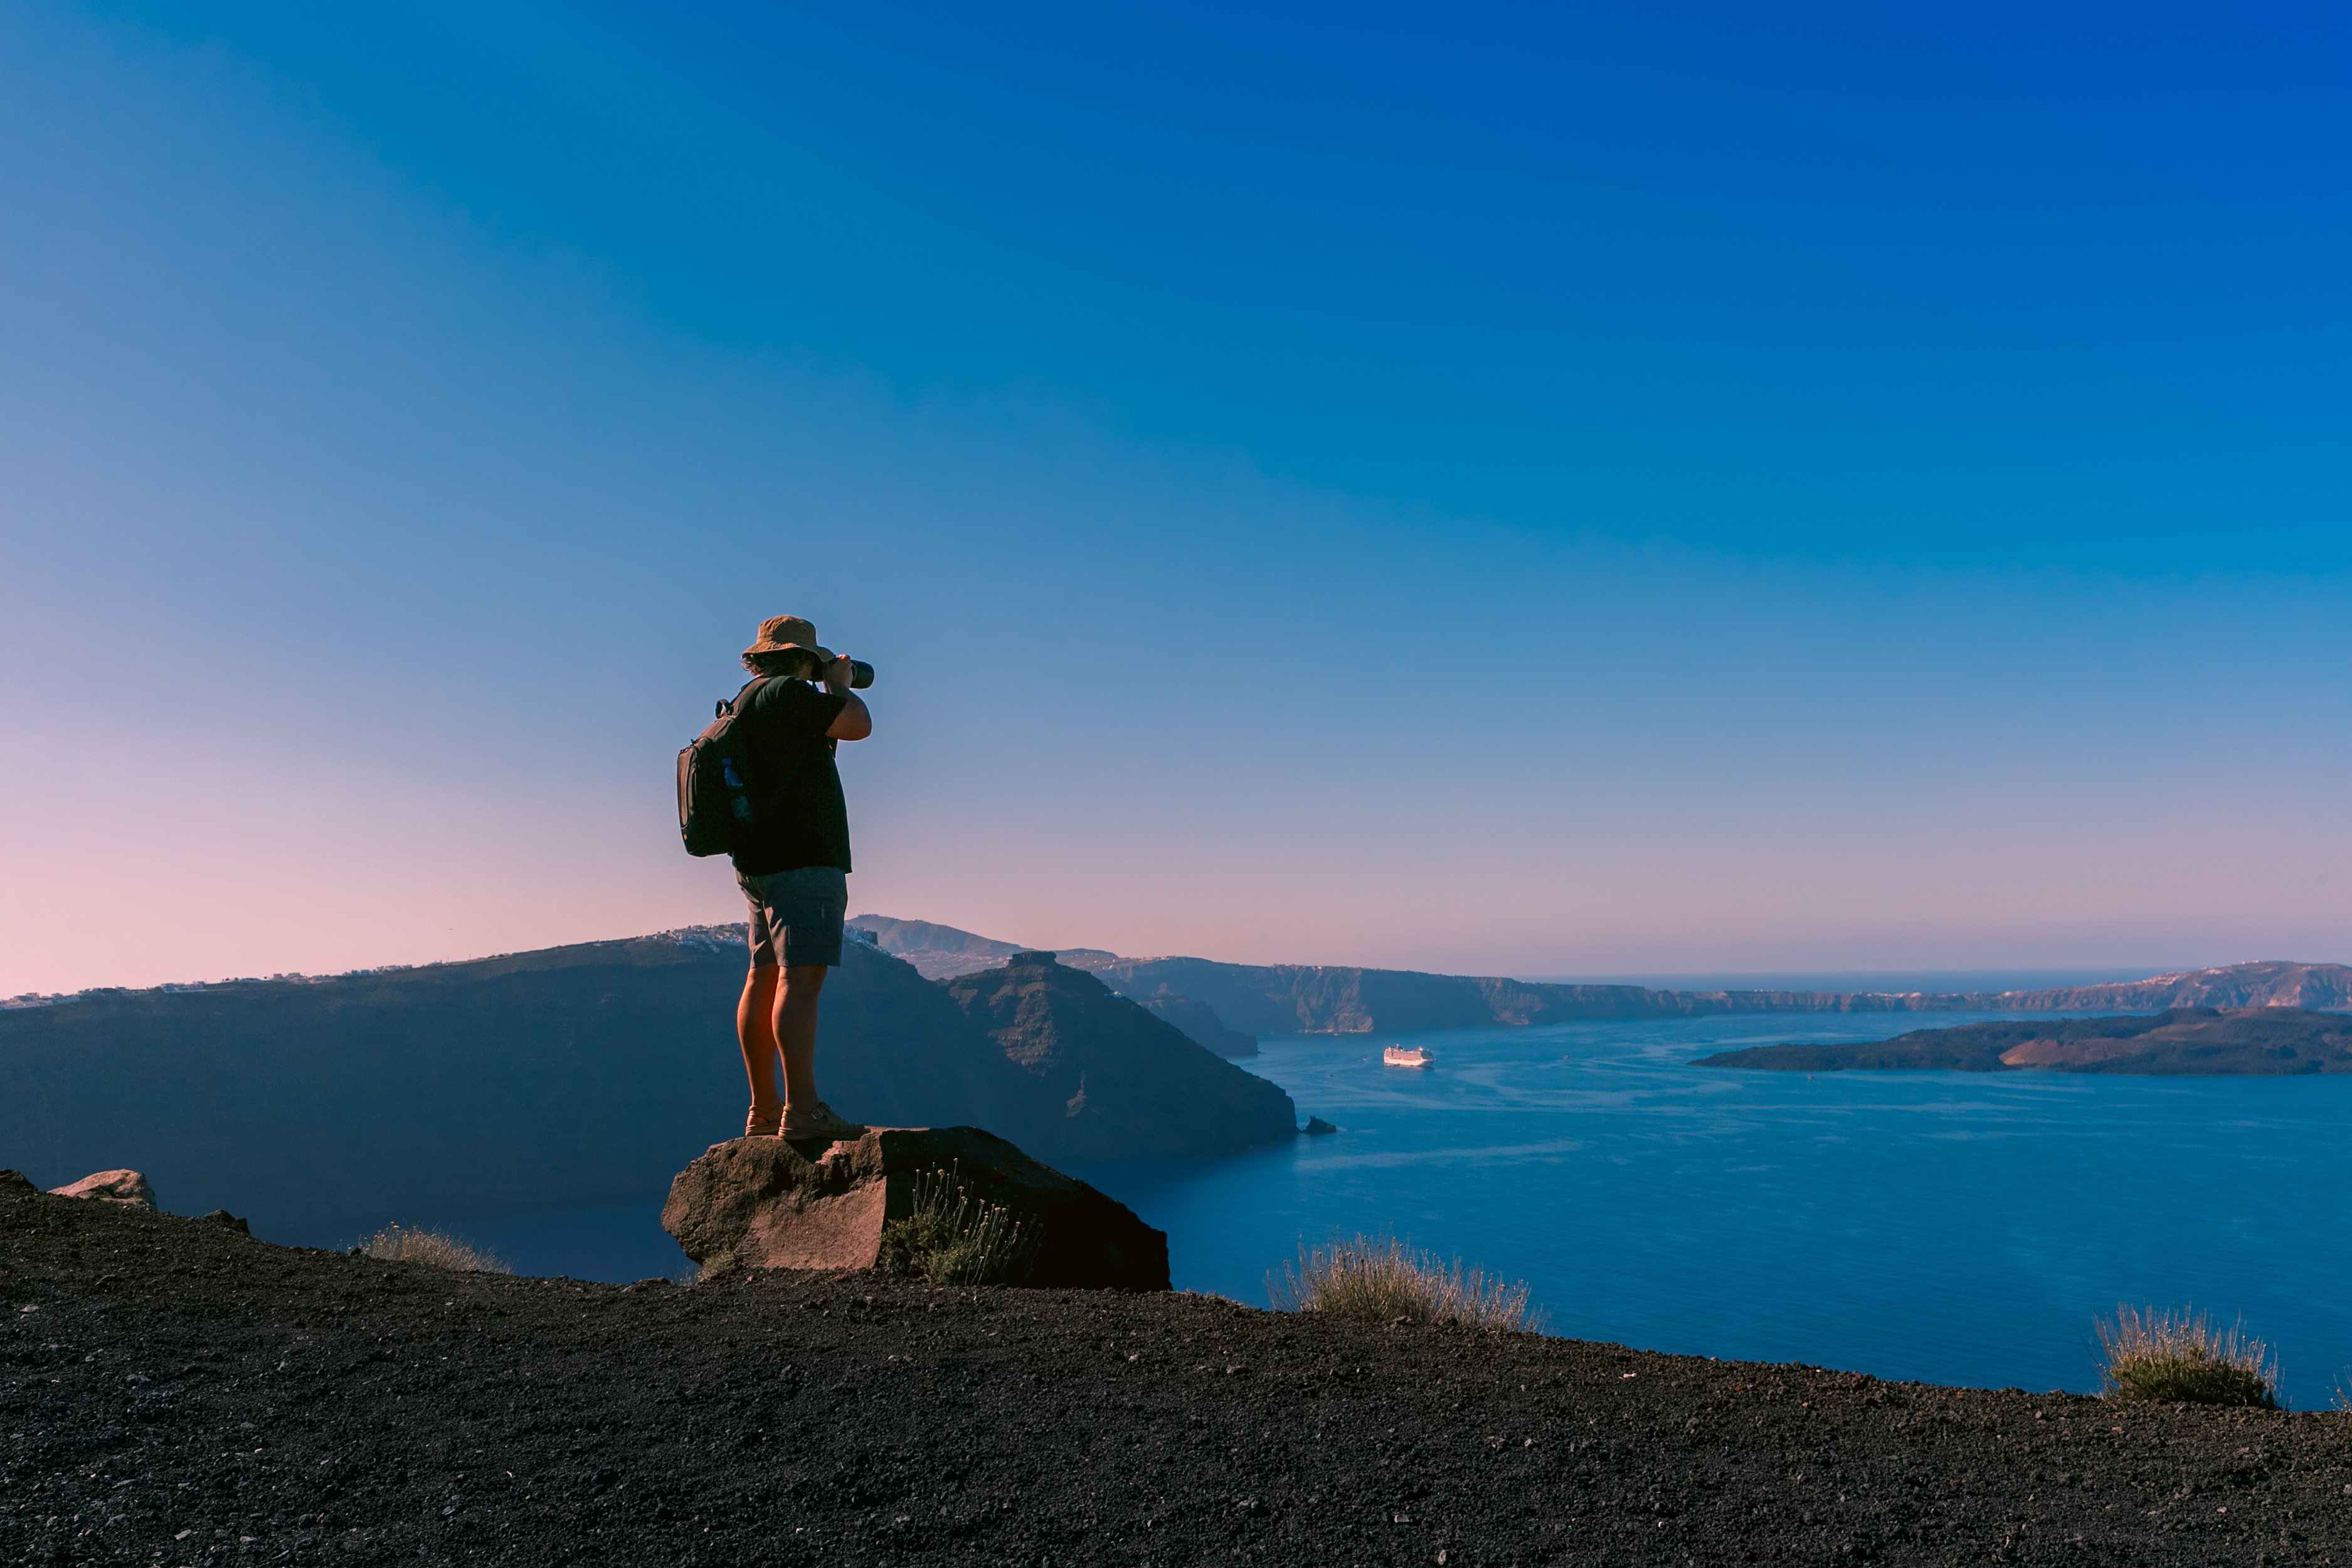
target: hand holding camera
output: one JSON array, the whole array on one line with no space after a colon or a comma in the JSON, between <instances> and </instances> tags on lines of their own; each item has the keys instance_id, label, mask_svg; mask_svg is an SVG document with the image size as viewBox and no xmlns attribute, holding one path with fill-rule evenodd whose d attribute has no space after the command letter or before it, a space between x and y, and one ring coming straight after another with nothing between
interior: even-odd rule
<instances>
[{"instance_id":1,"label":"hand holding camera","mask_svg":"<svg viewBox=\"0 0 2352 1568\"><path fill-rule=\"evenodd\" d=\"M873 666L841 656L822 667L819 677L832 690L841 691L871 688L875 678Z\"/></svg>"}]
</instances>

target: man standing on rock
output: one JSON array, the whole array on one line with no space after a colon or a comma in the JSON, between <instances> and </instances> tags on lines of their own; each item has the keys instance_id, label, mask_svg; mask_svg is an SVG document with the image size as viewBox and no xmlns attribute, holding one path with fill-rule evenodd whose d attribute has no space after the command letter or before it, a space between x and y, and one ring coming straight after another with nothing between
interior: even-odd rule
<instances>
[{"instance_id":1,"label":"man standing on rock","mask_svg":"<svg viewBox=\"0 0 2352 1568\"><path fill-rule=\"evenodd\" d=\"M867 1130L837 1115L816 1095L814 1070L820 995L829 968L840 965L851 857L844 797L835 758L837 742L863 740L873 731L866 703L851 688L852 663L818 645L814 626L802 617L778 615L762 622L741 663L754 676L735 700L755 800L755 821L737 840L730 855L750 909L751 972L738 1008L738 1032L751 1093L745 1136L782 1136L787 1140L856 1138ZM781 1057L785 1089L780 1103L773 1068Z\"/></svg>"}]
</instances>

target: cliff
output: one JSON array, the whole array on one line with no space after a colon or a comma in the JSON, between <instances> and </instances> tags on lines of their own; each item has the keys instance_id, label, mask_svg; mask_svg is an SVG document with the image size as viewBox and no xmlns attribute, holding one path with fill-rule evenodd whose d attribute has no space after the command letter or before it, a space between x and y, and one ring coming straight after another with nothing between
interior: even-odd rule
<instances>
[{"instance_id":1,"label":"cliff","mask_svg":"<svg viewBox=\"0 0 2352 1568\"><path fill-rule=\"evenodd\" d=\"M1168 989L1207 1002L1228 1026L1259 1034L1397 1032L1599 1019L1630 1019L1780 1012L1839 1013L1992 1011L2159 1011L2183 1006L2352 1008L2352 966L2269 962L2175 973L2126 984L2025 992L1936 994L1767 991L1668 992L1625 985L1548 984L1342 966L1240 965L1189 957L1143 958L1066 958L1129 994Z\"/></svg>"},{"instance_id":2,"label":"cliff","mask_svg":"<svg viewBox=\"0 0 2352 1568\"><path fill-rule=\"evenodd\" d=\"M1023 944L987 937L950 926L876 914L851 916L845 925L871 932L879 949L911 964L925 979L945 979L1002 966L1016 953L1030 950ZM1106 959L1117 956L1099 949L1066 949L1056 956Z\"/></svg>"},{"instance_id":3,"label":"cliff","mask_svg":"<svg viewBox=\"0 0 2352 1568\"><path fill-rule=\"evenodd\" d=\"M1058 1146L1078 1162L1198 1152L1205 1135L1215 1152L1232 1152L1295 1135L1297 1110L1282 1089L1233 1067L1129 999L1114 994L1097 979L1059 963L1047 952L1024 952L1003 967L945 982L946 993L1064 1111Z\"/></svg>"},{"instance_id":4,"label":"cliff","mask_svg":"<svg viewBox=\"0 0 2352 1568\"><path fill-rule=\"evenodd\" d=\"M1696 1066L1795 1071L1935 1069L1980 1072L2030 1070L2155 1075L2300 1075L2352 1071L2352 1017L2294 1008L2263 1007L2236 1009L2176 1008L2156 1016L1990 1023L1916 1031L1885 1041L1857 1045L1786 1044L1714 1055L1696 1061Z\"/></svg>"},{"instance_id":5,"label":"cliff","mask_svg":"<svg viewBox=\"0 0 2352 1568\"><path fill-rule=\"evenodd\" d=\"M0 1158L55 1184L96 1169L136 1164L182 1205L246 1214L270 1234L327 1238L390 1218L659 1202L674 1173L711 1142L739 1133L746 1096L732 1016L745 966L740 927L701 930L317 981L250 982L189 989L93 993L56 1005L0 1011ZM940 986L863 943L852 943L825 991L819 1072L825 1095L846 1113L877 1125L983 1125L1054 1163L1125 1158L1131 1148L1097 1131L1109 1116L1153 1152L1207 1153L1268 1136L1264 1107L1226 1083L1200 1101L1182 1098L1216 1077L1149 1071L1136 1087L1122 1082L1118 1051L1084 1052L1087 1118L1066 1105L1077 1085L1013 1060ZM1179 1041L1205 1065L1286 1102L1276 1089ZM1062 1026L1050 998L1034 1026L1050 1034ZM1069 1027L1092 1038L1094 1004ZM1121 1001L1139 1025L1167 1027Z\"/></svg>"},{"instance_id":6,"label":"cliff","mask_svg":"<svg viewBox=\"0 0 2352 1568\"><path fill-rule=\"evenodd\" d=\"M1779 992L1669 992L1628 985L1544 984L1492 976L1462 976L1351 966L1234 964L1190 957L1136 959L1078 957L1064 961L1098 975L1124 994L1146 995L1168 990L1207 1003L1228 1026L1258 1034L1398 1032L1597 1019L1652 1018L1771 1011L1913 1011L1918 999L1863 994Z\"/></svg>"},{"instance_id":7,"label":"cliff","mask_svg":"<svg viewBox=\"0 0 2352 1568\"><path fill-rule=\"evenodd\" d=\"M1185 1034L1191 1039L1222 1058L1234 1058L1254 1057L1259 1053L1256 1036L1228 1028L1210 1006L1184 995L1162 993L1145 996L1129 996L1131 1000Z\"/></svg>"},{"instance_id":8,"label":"cliff","mask_svg":"<svg viewBox=\"0 0 2352 1568\"><path fill-rule=\"evenodd\" d=\"M851 917L846 925L870 933L877 947L913 965L926 979L949 979L1003 967L1015 954L1028 950L1018 944L939 924L872 914ZM1212 1052L1230 1059L1257 1055L1256 1037L1228 1027L1207 1005L1161 988L1155 992L1140 987L1113 986ZM1059 961L1084 967L1116 962L1118 955L1103 950L1072 949L1055 952Z\"/></svg>"},{"instance_id":9,"label":"cliff","mask_svg":"<svg viewBox=\"0 0 2352 1568\"><path fill-rule=\"evenodd\" d=\"M1950 999L1953 1010L1996 1010L2158 1012L2189 1007L2230 1009L2275 1007L2322 1010L2352 1009L2352 967L2336 963L2264 961L2164 974L2136 982L2021 993L1980 994Z\"/></svg>"},{"instance_id":10,"label":"cliff","mask_svg":"<svg viewBox=\"0 0 2352 1568\"><path fill-rule=\"evenodd\" d=\"M1872 993L1750 990L1675 992L1617 984L1565 984L1339 965L1240 964L1185 956L1136 958L1087 948L1056 952L1063 963L1097 975L1114 990L1150 1005L1160 995L1181 995L1211 1010L1220 1028L1247 1034L1403 1032L1593 1019L1632 1019L1781 1012L1833 1013L2004 1011L2158 1012L2176 1007L2286 1006L2352 1010L2352 966L2272 961L2172 973L2116 984L1998 993ZM946 977L999 966L1019 947L954 928L869 914L851 921L876 931L883 949L907 959L929 976ZM1223 1052L1217 1038L1196 1033L1202 1044Z\"/></svg>"}]
</instances>

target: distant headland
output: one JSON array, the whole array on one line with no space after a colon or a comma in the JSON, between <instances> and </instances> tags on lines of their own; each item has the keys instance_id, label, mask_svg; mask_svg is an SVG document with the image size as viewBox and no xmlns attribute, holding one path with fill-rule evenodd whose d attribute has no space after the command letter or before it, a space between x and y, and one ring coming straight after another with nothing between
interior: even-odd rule
<instances>
[{"instance_id":1,"label":"distant headland","mask_svg":"<svg viewBox=\"0 0 2352 1568\"><path fill-rule=\"evenodd\" d=\"M1852 1070L2051 1071L2170 1076L2283 1076L2352 1072L2352 1016L2293 1007L2262 1006L2228 1008L2182 1007L2147 1016L1988 1023L1914 1031L1885 1041L1857 1044L1784 1044L1712 1055L1694 1066L1806 1072Z\"/></svg>"}]
</instances>

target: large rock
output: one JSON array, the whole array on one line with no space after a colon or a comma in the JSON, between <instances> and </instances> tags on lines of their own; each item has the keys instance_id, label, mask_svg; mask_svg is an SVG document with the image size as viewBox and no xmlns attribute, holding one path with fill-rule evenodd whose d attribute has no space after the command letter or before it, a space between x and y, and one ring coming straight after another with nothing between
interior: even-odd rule
<instances>
[{"instance_id":1,"label":"large rock","mask_svg":"<svg viewBox=\"0 0 2352 1568\"><path fill-rule=\"evenodd\" d=\"M157 1206L153 1192L145 1176L136 1170L119 1169L95 1173L69 1184L50 1190L54 1195L90 1199L153 1211Z\"/></svg>"},{"instance_id":2,"label":"large rock","mask_svg":"<svg viewBox=\"0 0 2352 1568\"><path fill-rule=\"evenodd\" d=\"M824 1145L749 1137L714 1146L674 1178L662 1224L694 1261L707 1265L725 1254L738 1267L870 1269L878 1262L884 1226L910 1213L917 1177L951 1167L972 1195L1043 1225L1043 1244L1025 1284L1039 1287L1168 1289L1170 1279L1165 1235L1093 1187L1039 1163L1011 1143L978 1128L876 1129L860 1139Z\"/></svg>"}]
</instances>

